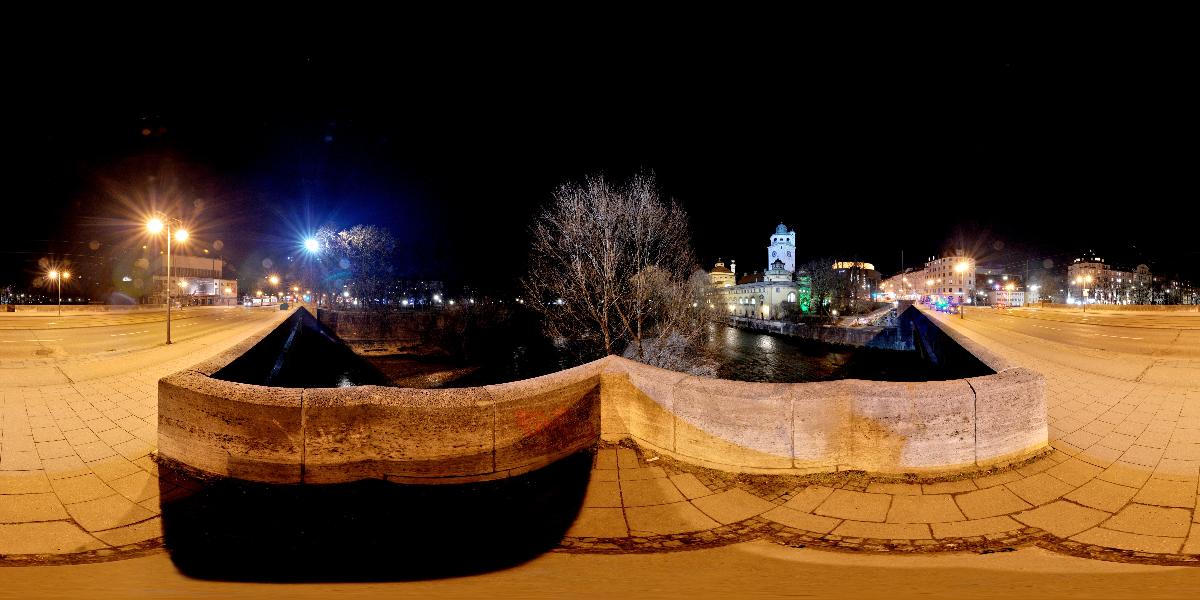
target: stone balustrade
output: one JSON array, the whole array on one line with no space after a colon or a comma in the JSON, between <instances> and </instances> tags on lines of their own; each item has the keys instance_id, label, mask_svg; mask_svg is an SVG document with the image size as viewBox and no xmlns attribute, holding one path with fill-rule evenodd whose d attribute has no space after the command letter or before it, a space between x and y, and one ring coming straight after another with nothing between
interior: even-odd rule
<instances>
[{"instance_id":1,"label":"stone balustrade","mask_svg":"<svg viewBox=\"0 0 1200 600\"><path fill-rule=\"evenodd\" d=\"M159 381L159 454L166 459L209 474L271 483L331 483L377 478L413 483L464 482L507 477L536 469L605 439L631 438L648 449L691 463L727 471L798 474L852 469L891 474L972 471L1023 461L1048 447L1043 376L981 356L997 373L980 377L930 382L884 382L853 380L784 384L742 382L690 376L610 356L574 368L526 380L472 388L418 389L371 386L310 389L266 387L214 379L211 375L252 346L267 333L224 354Z\"/></svg>"}]
</instances>

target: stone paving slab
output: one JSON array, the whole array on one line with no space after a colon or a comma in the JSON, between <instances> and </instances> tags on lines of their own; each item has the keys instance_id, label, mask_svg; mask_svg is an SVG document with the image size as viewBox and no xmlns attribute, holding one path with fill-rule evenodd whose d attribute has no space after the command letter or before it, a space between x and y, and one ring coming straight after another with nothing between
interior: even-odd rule
<instances>
[{"instance_id":1,"label":"stone paving slab","mask_svg":"<svg viewBox=\"0 0 1200 600\"><path fill-rule=\"evenodd\" d=\"M70 554L105 548L107 544L86 533L71 523L64 521L51 521L14 524L0 524L0 555L41 554Z\"/></svg>"},{"instance_id":2,"label":"stone paving slab","mask_svg":"<svg viewBox=\"0 0 1200 600\"><path fill-rule=\"evenodd\" d=\"M844 519L881 522L885 520L892 501L892 496L885 494L876 494L838 489L833 492L814 512L821 515Z\"/></svg>"},{"instance_id":3,"label":"stone paving slab","mask_svg":"<svg viewBox=\"0 0 1200 600\"><path fill-rule=\"evenodd\" d=\"M847 537L865 538L911 540L918 539L928 539L932 538L928 525L923 524L899 523L881 523L846 520L832 531L835 534Z\"/></svg>"},{"instance_id":4,"label":"stone paving slab","mask_svg":"<svg viewBox=\"0 0 1200 600\"><path fill-rule=\"evenodd\" d=\"M775 504L760 498L742 489L735 488L714 494L705 496L692 500L692 504L714 520L722 524L736 523L758 515L775 508Z\"/></svg>"},{"instance_id":5,"label":"stone paving slab","mask_svg":"<svg viewBox=\"0 0 1200 600\"><path fill-rule=\"evenodd\" d=\"M946 523L930 523L935 538L966 538L1019 530L1024 526L1020 523L1007 516L999 516L981 519Z\"/></svg>"},{"instance_id":6,"label":"stone paving slab","mask_svg":"<svg viewBox=\"0 0 1200 600\"><path fill-rule=\"evenodd\" d=\"M720 525L689 502L682 501L669 504L661 504L652 506L628 507L624 509L631 533L636 535L655 534L669 534L698 531L716 528Z\"/></svg>"},{"instance_id":7,"label":"stone paving slab","mask_svg":"<svg viewBox=\"0 0 1200 600\"><path fill-rule=\"evenodd\" d=\"M1070 539L1100 546L1144 552L1169 554L1178 552L1184 540L1180 538L1170 538L1137 534L1097 527L1074 536Z\"/></svg>"},{"instance_id":8,"label":"stone paving slab","mask_svg":"<svg viewBox=\"0 0 1200 600\"><path fill-rule=\"evenodd\" d=\"M1184 537L1189 533L1191 513L1187 510L1144 505L1135 503L1128 506L1103 523L1103 528L1153 536L1170 537Z\"/></svg>"},{"instance_id":9,"label":"stone paving slab","mask_svg":"<svg viewBox=\"0 0 1200 600\"><path fill-rule=\"evenodd\" d=\"M890 523L928 523L958 521L963 521L965 518L950 495L925 495L921 496L897 495L892 500L886 521Z\"/></svg>"},{"instance_id":10,"label":"stone paving slab","mask_svg":"<svg viewBox=\"0 0 1200 600\"><path fill-rule=\"evenodd\" d=\"M783 505L763 513L763 517L793 528L819 533L829 533L842 522L841 520L812 514L791 509Z\"/></svg>"},{"instance_id":11,"label":"stone paving slab","mask_svg":"<svg viewBox=\"0 0 1200 600\"><path fill-rule=\"evenodd\" d=\"M956 495L955 500L965 516L972 519L977 519L1009 514L1031 508L1033 506L1023 500L1006 487L1000 485Z\"/></svg>"},{"instance_id":12,"label":"stone paving slab","mask_svg":"<svg viewBox=\"0 0 1200 600\"><path fill-rule=\"evenodd\" d=\"M1094 508L1112 513L1117 511L1128 503L1138 491L1137 489L1112 483L1099 479L1092 479L1063 498L1088 507Z\"/></svg>"}]
</instances>

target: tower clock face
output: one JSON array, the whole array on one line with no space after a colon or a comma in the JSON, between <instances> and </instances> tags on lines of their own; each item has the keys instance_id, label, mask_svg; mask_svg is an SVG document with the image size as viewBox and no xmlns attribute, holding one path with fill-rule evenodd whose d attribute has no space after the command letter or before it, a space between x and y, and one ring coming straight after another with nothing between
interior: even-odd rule
<instances>
[{"instance_id":1,"label":"tower clock face","mask_svg":"<svg viewBox=\"0 0 1200 600\"><path fill-rule=\"evenodd\" d=\"M777 252L776 251L772 251L772 257L776 257L777 256Z\"/></svg>"}]
</instances>

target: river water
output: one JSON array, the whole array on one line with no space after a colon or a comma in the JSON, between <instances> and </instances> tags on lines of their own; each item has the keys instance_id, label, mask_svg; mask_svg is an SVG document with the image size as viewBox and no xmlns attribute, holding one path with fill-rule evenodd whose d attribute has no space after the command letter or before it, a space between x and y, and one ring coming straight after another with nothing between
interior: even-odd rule
<instances>
[{"instance_id":1,"label":"river water","mask_svg":"<svg viewBox=\"0 0 1200 600\"><path fill-rule=\"evenodd\" d=\"M357 356L306 313L287 322L259 344L214 375L219 379L286 387L336 387L375 384L422 388L479 386L535 377L577 365L581 360L558 350L534 327L507 328L504 335L491 335L478 344L469 357L460 359L404 356ZM805 382L844 379L907 381L939 380L965 376L959 373L948 373L912 352L847 347L745 330L716 324L710 326L706 342L708 353L716 361L718 378L760 382Z\"/></svg>"},{"instance_id":2,"label":"river water","mask_svg":"<svg viewBox=\"0 0 1200 600\"><path fill-rule=\"evenodd\" d=\"M706 346L719 365L717 376L724 379L761 382L805 382L852 378L872 380L915 381L947 379L954 376L925 361L915 352L909 352L836 346L824 343L742 330L723 325L711 325ZM491 349L486 360L469 364L428 358L382 357L369 359L398 385L409 387L459 387L491 384L528 378L564 369L577 364L543 341L527 338L509 347Z\"/></svg>"},{"instance_id":3,"label":"river water","mask_svg":"<svg viewBox=\"0 0 1200 600\"><path fill-rule=\"evenodd\" d=\"M924 360L915 352L837 346L820 342L744 330L722 325L713 325L710 331L707 347L718 357L720 378L745 381L768 382L802 382L852 378L857 379L901 381L919 381L945 379L955 376Z\"/></svg>"}]
</instances>

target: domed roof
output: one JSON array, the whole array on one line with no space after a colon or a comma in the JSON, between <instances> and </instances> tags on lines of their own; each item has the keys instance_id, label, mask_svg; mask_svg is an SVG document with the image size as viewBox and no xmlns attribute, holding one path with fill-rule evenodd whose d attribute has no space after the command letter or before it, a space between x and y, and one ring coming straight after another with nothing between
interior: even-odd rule
<instances>
[{"instance_id":1,"label":"domed roof","mask_svg":"<svg viewBox=\"0 0 1200 600\"><path fill-rule=\"evenodd\" d=\"M785 234L789 233L788 228L781 222L777 227L775 233L778 234Z\"/></svg>"}]
</instances>

